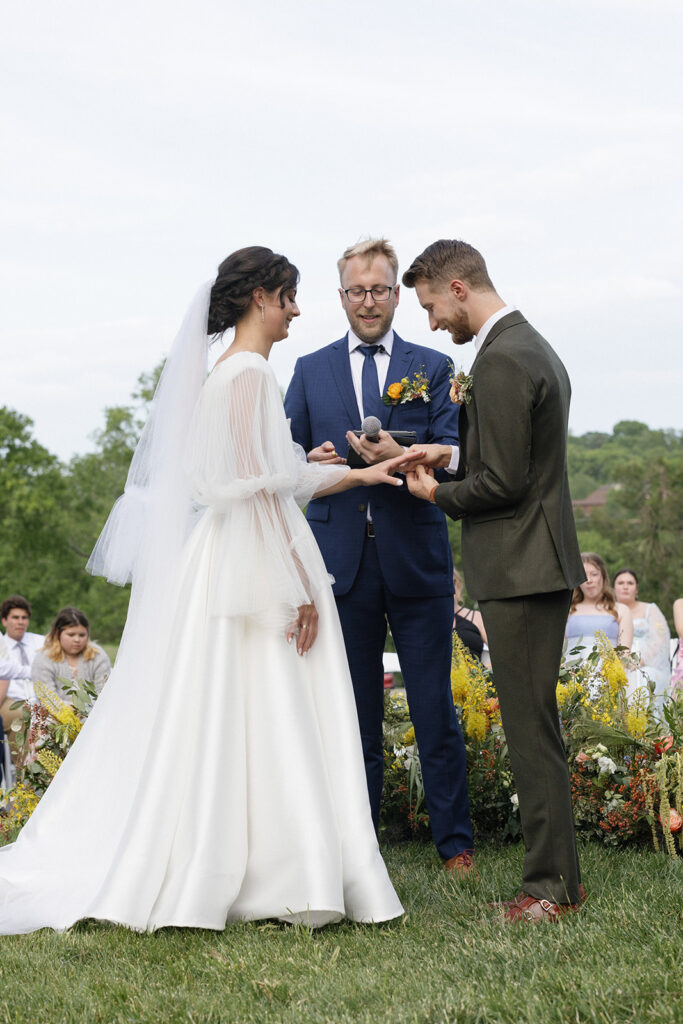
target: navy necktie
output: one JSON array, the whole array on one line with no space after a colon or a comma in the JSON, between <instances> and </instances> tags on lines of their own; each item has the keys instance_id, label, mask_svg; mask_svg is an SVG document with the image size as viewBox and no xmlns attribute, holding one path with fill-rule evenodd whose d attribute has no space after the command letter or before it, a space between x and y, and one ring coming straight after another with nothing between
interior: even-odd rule
<instances>
[{"instance_id":1,"label":"navy necktie","mask_svg":"<svg viewBox=\"0 0 683 1024\"><path fill-rule=\"evenodd\" d=\"M362 402L363 406L362 417L375 416L381 420L384 409L380 394L378 374L374 358L377 351L384 351L384 345L360 345L357 349L364 355L365 359L362 371Z\"/></svg>"}]
</instances>

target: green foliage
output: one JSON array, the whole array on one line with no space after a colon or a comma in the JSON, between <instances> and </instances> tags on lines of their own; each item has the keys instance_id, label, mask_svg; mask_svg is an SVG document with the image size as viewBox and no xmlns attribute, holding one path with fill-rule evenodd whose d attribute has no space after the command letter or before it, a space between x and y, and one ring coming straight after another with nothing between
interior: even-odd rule
<instances>
[{"instance_id":1,"label":"green foliage","mask_svg":"<svg viewBox=\"0 0 683 1024\"><path fill-rule=\"evenodd\" d=\"M643 423L629 420L617 423L612 433L590 432L568 438L568 465L571 493L574 500L584 499L603 485L611 485L606 507L588 512L577 509L575 513L580 550L601 553L611 573L628 564L639 575L641 600L656 602L673 627L672 604L676 598L683 596L683 562L680 557L680 540L683 529L683 433L672 430L652 430ZM460 524L448 519L449 536L455 565L461 567Z\"/></svg>"},{"instance_id":2,"label":"green foliage","mask_svg":"<svg viewBox=\"0 0 683 1024\"><path fill-rule=\"evenodd\" d=\"M314 932L270 922L230 923L222 933L196 929L167 928L148 936L89 920L62 934L49 931L3 938L3 966L7 980L0 1009L0 1024L83 1024L333 1024L656 1024L675 1024L683 1015L680 975L680 916L683 882L678 864L653 853L606 849L595 844L581 844L580 857L588 898L582 910L554 925L506 927L487 901L513 897L519 890L522 851L519 846L477 849L478 877L461 882L442 871L432 844L412 843L383 847L388 869L407 913L405 918L380 926L343 923Z\"/></svg>"},{"instance_id":3,"label":"green foliage","mask_svg":"<svg viewBox=\"0 0 683 1024\"><path fill-rule=\"evenodd\" d=\"M110 586L104 580L91 577L85 570L85 564L115 500L123 491L132 453L145 419L147 405L153 395L163 363L150 373L141 374L131 405L104 409L104 426L93 435L96 451L75 457L65 466L32 438L32 420L12 410L0 407L0 532L4 540L0 550L0 596L18 592L29 598L33 607L32 630L46 632L58 610L65 605L79 606L90 618L95 640L119 642L127 611L129 589Z\"/></svg>"}]
</instances>

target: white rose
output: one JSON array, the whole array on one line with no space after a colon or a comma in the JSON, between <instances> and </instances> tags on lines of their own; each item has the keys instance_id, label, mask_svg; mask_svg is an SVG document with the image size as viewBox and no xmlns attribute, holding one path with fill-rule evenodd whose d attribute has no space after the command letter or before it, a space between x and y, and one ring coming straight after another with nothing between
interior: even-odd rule
<instances>
[{"instance_id":1,"label":"white rose","mask_svg":"<svg viewBox=\"0 0 683 1024\"><path fill-rule=\"evenodd\" d=\"M511 795L510 800L513 806L513 810L517 810L519 806L519 800L518 795L519 794L515 793Z\"/></svg>"},{"instance_id":2,"label":"white rose","mask_svg":"<svg viewBox=\"0 0 683 1024\"><path fill-rule=\"evenodd\" d=\"M616 765L612 759L605 756L599 757L597 762L601 773L612 772L616 771Z\"/></svg>"}]
</instances>

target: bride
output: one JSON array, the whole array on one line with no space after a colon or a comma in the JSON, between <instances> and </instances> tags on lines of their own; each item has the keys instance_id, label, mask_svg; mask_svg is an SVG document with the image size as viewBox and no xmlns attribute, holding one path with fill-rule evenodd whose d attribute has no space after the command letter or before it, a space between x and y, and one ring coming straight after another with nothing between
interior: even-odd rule
<instances>
[{"instance_id":1,"label":"bride","mask_svg":"<svg viewBox=\"0 0 683 1024\"><path fill-rule=\"evenodd\" d=\"M0 934L68 928L81 918L103 919L141 930L178 926L222 929L227 921L272 918L318 926L346 917L367 922L388 920L403 913L380 855L370 813L355 705L339 623L324 563L299 507L313 497L360 485L401 483L390 475L407 456L362 470L308 464L292 443L276 379L267 361L273 344L287 337L296 305L297 269L284 257L260 246L236 251L221 264L216 281L201 288L187 314L165 366L151 414L133 458L124 495L117 502L89 562L90 570L120 584L133 579L129 613L114 671L69 754L16 843L0 850ZM206 377L209 338L235 326L234 340Z\"/></svg>"}]
</instances>

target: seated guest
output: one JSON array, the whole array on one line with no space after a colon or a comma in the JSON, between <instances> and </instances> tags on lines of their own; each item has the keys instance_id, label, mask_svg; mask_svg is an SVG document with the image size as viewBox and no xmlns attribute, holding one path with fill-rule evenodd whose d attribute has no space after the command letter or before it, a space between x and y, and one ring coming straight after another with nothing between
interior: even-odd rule
<instances>
[{"instance_id":1,"label":"seated guest","mask_svg":"<svg viewBox=\"0 0 683 1024\"><path fill-rule=\"evenodd\" d=\"M9 597L0 604L0 619L5 632L0 641L0 713L5 733L12 739L11 723L16 719L21 717L21 708L12 710L11 705L33 695L29 680L32 663L36 653L43 645L44 639L42 635L28 631L31 614L31 606L25 598L19 595L14 595ZM7 686L3 687L5 681Z\"/></svg>"},{"instance_id":2,"label":"seated guest","mask_svg":"<svg viewBox=\"0 0 683 1024\"><path fill-rule=\"evenodd\" d=\"M574 590L565 635L567 639L567 654L579 647L578 656L588 655L594 646L596 630L604 632L614 647L622 646L630 650L633 642L633 623L630 611L623 603L617 601L610 585L604 561L596 553L583 553L582 560L587 580Z\"/></svg>"},{"instance_id":3,"label":"seated guest","mask_svg":"<svg viewBox=\"0 0 683 1024\"><path fill-rule=\"evenodd\" d=\"M648 679L654 688L652 692L655 705L661 709L664 701L668 696L671 682L670 649L670 636L668 624L663 614L656 604L644 602L638 599L638 577L633 569L624 567L614 574L612 583L616 598L630 610L633 621L634 638L633 643L633 651L641 656L641 669L629 672L629 696L640 688L648 686Z\"/></svg>"},{"instance_id":4,"label":"seated guest","mask_svg":"<svg viewBox=\"0 0 683 1024\"><path fill-rule=\"evenodd\" d=\"M484 645L487 641L485 629L481 613L461 604L461 599L463 588L463 579L455 568L453 572L454 590L454 612L453 629L457 634L462 642L477 658L481 659Z\"/></svg>"},{"instance_id":5,"label":"seated guest","mask_svg":"<svg viewBox=\"0 0 683 1024\"><path fill-rule=\"evenodd\" d=\"M674 658L672 669L672 681L671 692L673 697L683 697L683 598L679 598L674 601L673 608L674 623L678 639L678 646Z\"/></svg>"},{"instance_id":6,"label":"seated guest","mask_svg":"<svg viewBox=\"0 0 683 1024\"><path fill-rule=\"evenodd\" d=\"M52 688L62 699L67 699L61 680L75 681L79 680L93 683L99 693L111 671L111 665L107 654L98 646L90 642L90 629L88 620L82 611L72 607L66 607L59 612L46 638L44 647L36 656L32 665L31 678L34 683L40 681Z\"/></svg>"}]
</instances>

